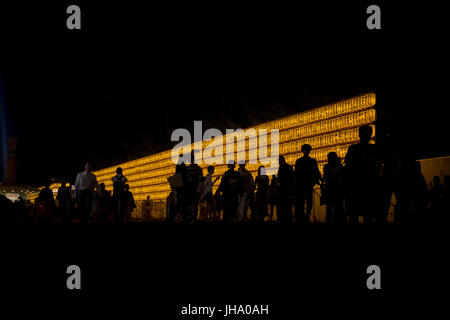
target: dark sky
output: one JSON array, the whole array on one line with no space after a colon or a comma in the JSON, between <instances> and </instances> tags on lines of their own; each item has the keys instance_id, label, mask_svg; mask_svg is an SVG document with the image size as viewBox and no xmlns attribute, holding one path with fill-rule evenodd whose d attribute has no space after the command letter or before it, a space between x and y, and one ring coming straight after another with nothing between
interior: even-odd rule
<instances>
[{"instance_id":1,"label":"dark sky","mask_svg":"<svg viewBox=\"0 0 450 320\"><path fill-rule=\"evenodd\" d=\"M330 4L316 1L314 6L278 4L208 2L142 6L142 2L109 2L93 4L84 1L56 2L44 4L22 3L0 8L1 45L0 75L4 84L1 92L6 110L8 135L19 138L19 180L24 183L41 183L48 178L73 178L87 160L99 168L169 148L171 131L179 127L192 128L194 120L204 120L204 127L243 127L372 90L377 93L379 106L389 113L405 140L419 156L441 155L448 152L444 93L447 85L437 75L446 73L443 31L434 10L380 3L382 10L382 30L370 31L365 26L367 3L351 4ZM82 31L68 31L65 26L67 4L79 4L82 11Z\"/></svg>"}]
</instances>

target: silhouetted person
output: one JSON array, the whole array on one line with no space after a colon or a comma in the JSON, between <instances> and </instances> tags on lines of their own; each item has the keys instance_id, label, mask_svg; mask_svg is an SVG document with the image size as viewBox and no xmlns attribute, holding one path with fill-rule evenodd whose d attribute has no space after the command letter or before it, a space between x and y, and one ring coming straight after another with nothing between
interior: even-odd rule
<instances>
[{"instance_id":1,"label":"silhouetted person","mask_svg":"<svg viewBox=\"0 0 450 320\"><path fill-rule=\"evenodd\" d=\"M202 189L198 187L201 182L202 184L203 172L199 165L195 163L195 155L193 151L191 154L191 163L186 169L185 192L188 212L186 217L188 221L196 222L198 213L198 204L201 194Z\"/></svg>"},{"instance_id":2,"label":"silhouetted person","mask_svg":"<svg viewBox=\"0 0 450 320\"><path fill-rule=\"evenodd\" d=\"M380 187L382 195L382 204L377 215L377 221L383 223L387 222L387 217L392 201L392 196L394 193L396 200L396 204L394 208L394 216L397 223L403 210L402 201L403 203L402 195L402 191L404 184L405 151L400 142L394 140L394 136L389 135L384 138L384 141L382 151L383 164L380 182Z\"/></svg>"},{"instance_id":3,"label":"silhouetted person","mask_svg":"<svg viewBox=\"0 0 450 320\"><path fill-rule=\"evenodd\" d=\"M273 216L274 210L277 205L277 201L278 197L277 195L278 185L278 179L276 175L272 175L269 188L268 203L270 207L269 212L269 217L270 221L273 221ZM278 215L278 210L277 213Z\"/></svg>"},{"instance_id":4,"label":"silhouetted person","mask_svg":"<svg viewBox=\"0 0 450 320\"><path fill-rule=\"evenodd\" d=\"M439 176L434 176L433 179L432 188L428 191L429 195L429 203L430 201L429 210L430 216L433 221L440 222L444 220L442 215L444 206L444 189L441 183Z\"/></svg>"},{"instance_id":5,"label":"silhouetted person","mask_svg":"<svg viewBox=\"0 0 450 320\"><path fill-rule=\"evenodd\" d=\"M321 196L325 196L326 212L326 223L346 223L346 218L344 214L343 201L343 167L340 159L334 151L327 154L328 162L323 169L324 175L323 179L324 183L324 194Z\"/></svg>"},{"instance_id":6,"label":"silhouetted person","mask_svg":"<svg viewBox=\"0 0 450 320\"><path fill-rule=\"evenodd\" d=\"M444 178L443 183L444 181L443 190L443 212L446 216L445 215L445 220L447 223L450 219L450 217L448 216L450 213L450 177L449 175L445 175Z\"/></svg>"},{"instance_id":7,"label":"silhouetted person","mask_svg":"<svg viewBox=\"0 0 450 320\"><path fill-rule=\"evenodd\" d=\"M244 162L239 164L238 172L242 176L243 186L243 191L240 197L239 202L239 212L238 221L247 220L247 214L249 205L249 201L253 201L252 197L254 192L255 184L252 174L245 168L246 164Z\"/></svg>"},{"instance_id":8,"label":"silhouetted person","mask_svg":"<svg viewBox=\"0 0 450 320\"><path fill-rule=\"evenodd\" d=\"M12 202L6 197L0 194L0 221L1 223L5 223L9 222L9 219L12 208Z\"/></svg>"},{"instance_id":9,"label":"silhouetted person","mask_svg":"<svg viewBox=\"0 0 450 320\"><path fill-rule=\"evenodd\" d=\"M98 186L97 178L92 172L92 167L88 162L85 166L85 171L78 173L76 180L75 185L76 198L78 203L78 210L80 218L80 223L87 223L89 220L92 208L93 200L93 192Z\"/></svg>"},{"instance_id":10,"label":"silhouetted person","mask_svg":"<svg viewBox=\"0 0 450 320\"><path fill-rule=\"evenodd\" d=\"M147 196L147 198L144 202L143 208L144 210L144 219L148 219L152 217L151 216L153 206L152 199L151 201L150 196Z\"/></svg>"},{"instance_id":11,"label":"silhouetted person","mask_svg":"<svg viewBox=\"0 0 450 320\"><path fill-rule=\"evenodd\" d=\"M129 221L131 218L131 214L133 210L137 207L132 193L129 189L129 185L127 184L125 184L124 189L124 198L125 202L124 209L124 219L125 221Z\"/></svg>"},{"instance_id":12,"label":"silhouetted person","mask_svg":"<svg viewBox=\"0 0 450 320\"><path fill-rule=\"evenodd\" d=\"M217 193L217 191L214 195L214 207L213 207L215 211L215 219L216 221L220 221L221 217L221 213L223 212L224 202L223 203L223 198L220 193Z\"/></svg>"},{"instance_id":13,"label":"silhouetted person","mask_svg":"<svg viewBox=\"0 0 450 320\"><path fill-rule=\"evenodd\" d=\"M292 166L286 163L284 156L279 156L278 182L278 204L277 208L280 212L277 212L278 220L281 223L292 223L292 199L294 192L294 172Z\"/></svg>"},{"instance_id":14,"label":"silhouetted person","mask_svg":"<svg viewBox=\"0 0 450 320\"><path fill-rule=\"evenodd\" d=\"M258 174L255 180L256 190L256 217L258 222L263 222L265 217L268 215L268 205L269 183L269 178L266 174L265 167L261 165L258 169Z\"/></svg>"},{"instance_id":15,"label":"silhouetted person","mask_svg":"<svg viewBox=\"0 0 450 320\"><path fill-rule=\"evenodd\" d=\"M203 191L202 198L203 200L206 204L206 211L205 213L206 219L216 220L214 204L213 193L213 187L216 181L220 179L220 177L216 177L213 181L212 175L213 175L215 170L213 166L208 166L207 170L208 172L206 176L205 177L203 184Z\"/></svg>"},{"instance_id":16,"label":"silhouetted person","mask_svg":"<svg viewBox=\"0 0 450 320\"><path fill-rule=\"evenodd\" d=\"M256 221L257 216L257 210L256 197L255 192L251 192L249 195L248 199L249 199L248 203L248 207L250 211L250 220L252 221Z\"/></svg>"},{"instance_id":17,"label":"silhouetted person","mask_svg":"<svg viewBox=\"0 0 450 320\"><path fill-rule=\"evenodd\" d=\"M68 186L64 180L61 184L60 188L58 190L57 196L59 213L63 221L64 222L68 223L71 219L70 215L71 207L71 192L70 187L66 187Z\"/></svg>"},{"instance_id":18,"label":"silhouetted person","mask_svg":"<svg viewBox=\"0 0 450 320\"><path fill-rule=\"evenodd\" d=\"M128 180L123 174L123 171L121 167L116 168L116 175L112 178L113 186L113 194L112 196L113 204L114 220L116 223L123 222L126 214L126 207L127 201L125 193L125 185Z\"/></svg>"},{"instance_id":19,"label":"silhouetted person","mask_svg":"<svg viewBox=\"0 0 450 320\"><path fill-rule=\"evenodd\" d=\"M377 149L375 145L369 143L372 133L372 128L369 126L361 126L359 130L360 143L350 146L346 155L345 162L345 176L346 190L348 193L348 207L350 218L350 222L354 223L358 223L358 217L362 214L365 223L373 223L376 210L378 197L377 188L379 173L379 159Z\"/></svg>"},{"instance_id":20,"label":"silhouetted person","mask_svg":"<svg viewBox=\"0 0 450 320\"><path fill-rule=\"evenodd\" d=\"M421 164L418 160L411 163L411 166L408 171L406 187L407 187L408 216L407 218L409 221L418 222L424 218L425 211L426 207L426 199L427 185L424 177L421 172Z\"/></svg>"},{"instance_id":21,"label":"silhouetted person","mask_svg":"<svg viewBox=\"0 0 450 320\"><path fill-rule=\"evenodd\" d=\"M179 185L173 188L172 189L172 196L168 199L170 203L172 209L169 217L169 222L187 222L188 212L188 202L186 198L186 166L183 162L176 165L175 172Z\"/></svg>"},{"instance_id":22,"label":"silhouetted person","mask_svg":"<svg viewBox=\"0 0 450 320\"><path fill-rule=\"evenodd\" d=\"M176 191L172 187L170 192L166 199L166 220L168 223L172 223L176 222L176 218L178 216L180 221L177 221L178 222L182 221L181 220L181 213L177 211L177 204Z\"/></svg>"},{"instance_id":23,"label":"silhouetted person","mask_svg":"<svg viewBox=\"0 0 450 320\"><path fill-rule=\"evenodd\" d=\"M13 216L14 214L13 220L20 223L24 221L25 221L27 210L26 204L24 199L20 196L14 202L12 206L13 208ZM6 212L2 213L5 214L5 213Z\"/></svg>"},{"instance_id":24,"label":"silhouetted person","mask_svg":"<svg viewBox=\"0 0 450 320\"><path fill-rule=\"evenodd\" d=\"M109 222L109 218L111 206L111 197L109 192L105 188L105 184L101 183L97 192L98 220L99 222L103 223L107 223Z\"/></svg>"},{"instance_id":25,"label":"silhouetted person","mask_svg":"<svg viewBox=\"0 0 450 320\"><path fill-rule=\"evenodd\" d=\"M296 222L304 222L309 223L313 202L313 188L322 178L316 160L310 157L309 155L312 149L309 144L305 144L300 148L304 155L296 161L295 166L296 197L295 212ZM306 214L305 211L305 201L306 203Z\"/></svg>"},{"instance_id":26,"label":"silhouetted person","mask_svg":"<svg viewBox=\"0 0 450 320\"><path fill-rule=\"evenodd\" d=\"M243 180L241 175L235 170L235 166L234 161L230 161L228 164L229 171L228 169L222 176L221 182L215 194L223 193L223 223L230 223L234 221L236 217L237 212L239 203L239 197L243 192Z\"/></svg>"},{"instance_id":27,"label":"silhouetted person","mask_svg":"<svg viewBox=\"0 0 450 320\"><path fill-rule=\"evenodd\" d=\"M56 207L55 201L52 190L50 188L50 183L46 183L44 187L40 192L36 201L38 203L41 205L45 212L41 212L43 213L37 218L44 218L40 220L47 220L51 218L54 214Z\"/></svg>"}]
</instances>

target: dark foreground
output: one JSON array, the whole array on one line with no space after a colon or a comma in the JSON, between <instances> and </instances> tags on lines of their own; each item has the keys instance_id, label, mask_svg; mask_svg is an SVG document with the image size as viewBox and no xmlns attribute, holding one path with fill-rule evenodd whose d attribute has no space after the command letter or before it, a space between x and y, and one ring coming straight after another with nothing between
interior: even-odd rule
<instances>
[{"instance_id":1,"label":"dark foreground","mask_svg":"<svg viewBox=\"0 0 450 320\"><path fill-rule=\"evenodd\" d=\"M439 225L347 225L341 226L321 224L295 225L266 224L255 226L251 224L224 225L220 224L174 225L160 223L130 224L115 226L93 225L59 225L31 226L17 225L2 229L2 313L9 309L20 318L28 316L62 319L69 314L75 318L88 317L138 319L148 318L165 319L206 319L208 316L180 316L181 307L189 305L218 306L229 304L269 304L271 312L269 316L227 317L231 319L285 319L341 317L359 319L417 315L431 317L441 309L446 296L439 291L446 288L448 269L448 231ZM67 290L67 266L77 264L82 270L81 290ZM381 290L368 290L366 285L368 265L378 265L381 270Z\"/></svg>"}]
</instances>

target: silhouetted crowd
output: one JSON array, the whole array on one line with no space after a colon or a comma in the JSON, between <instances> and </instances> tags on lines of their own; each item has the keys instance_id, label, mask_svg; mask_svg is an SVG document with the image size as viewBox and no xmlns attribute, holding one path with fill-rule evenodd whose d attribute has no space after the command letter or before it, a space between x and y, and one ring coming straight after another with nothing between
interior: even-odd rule
<instances>
[{"instance_id":1,"label":"silhouetted crowd","mask_svg":"<svg viewBox=\"0 0 450 320\"><path fill-rule=\"evenodd\" d=\"M359 223L360 219L365 223L386 223L389 209L393 206L394 222L445 221L450 210L450 177L445 175L443 184L436 175L429 189L421 172L421 164L404 149L387 139L381 147L370 143L373 128L363 125L359 130L360 142L349 147L343 163L335 152L327 154L328 162L324 165L322 177L316 160L310 156L312 148L307 143L300 148L303 154L292 167L280 155L278 172L269 179L264 166L259 166L256 178L247 170L244 161L236 171L234 161L228 162L228 170L220 177L213 178L215 167L209 166L205 177L192 152L190 164L182 162L176 165L175 174L167 179L172 189L166 200L166 222L171 223L195 223L199 220L204 221L229 223L249 221L253 222L276 221L280 223L310 223L314 196L320 186L320 205L326 205L325 222L334 224ZM78 219L81 223L121 223L129 221L136 204L121 168L117 168L116 175L112 178L113 192L106 190L103 183L99 184L90 164L86 164L85 170L78 174L73 188L62 182L56 197L57 204L48 183L40 192L34 204L20 198L14 203L0 195L0 209L2 221L20 222L29 219L39 223L58 219L66 224ZM148 196L143 205L143 216L151 216L152 201ZM214 193L214 185L220 178L220 184ZM395 194L395 205L391 202Z\"/></svg>"},{"instance_id":2,"label":"silhouetted crowd","mask_svg":"<svg viewBox=\"0 0 450 320\"><path fill-rule=\"evenodd\" d=\"M73 189L63 181L57 192L56 201L49 183L41 190L34 204L27 202L20 198L14 203L0 195L1 208L0 212L8 214L3 215L3 220L11 222L25 222L38 223L55 222L70 223L76 221L85 224L89 222L94 223L121 223L129 221L132 211L137 207L132 193L130 192L126 177L122 175L122 170L119 166L116 171L117 174L111 179L113 183L113 192L106 190L104 183L98 184L96 177L92 172L92 168L90 164L86 164L84 172L78 173L75 184Z\"/></svg>"},{"instance_id":3,"label":"silhouetted crowd","mask_svg":"<svg viewBox=\"0 0 450 320\"><path fill-rule=\"evenodd\" d=\"M335 152L327 154L328 162L324 165L322 177L316 160L309 156L312 149L307 143L300 148L303 154L295 163L294 167L288 164L283 156L279 156L279 168L277 174L269 178L265 173L264 166L259 167L258 174L254 180L245 163L240 163L237 172L233 160L228 165L228 169L221 178L220 184L214 195L212 187L218 178L213 181L214 166L208 167L208 174L204 177L192 153L190 164L181 163L177 165L175 175L169 178L171 192L167 199L167 220L172 223L195 223L200 215L202 220L219 221L226 223L249 221L257 222L275 221L274 212L279 223L310 223L316 186L320 186L320 205L326 205L325 222L338 224L363 222L383 224L387 222L389 209L394 206L394 222L438 221L446 218L445 214L449 213L450 185L449 177L445 176L443 186L438 176L434 177L432 187L428 188L421 171L420 162L414 160L408 152L386 140L382 149L370 142L373 129L369 126L361 126L359 130L360 142L349 147L343 165L341 160ZM395 194L395 205L391 203Z\"/></svg>"}]
</instances>

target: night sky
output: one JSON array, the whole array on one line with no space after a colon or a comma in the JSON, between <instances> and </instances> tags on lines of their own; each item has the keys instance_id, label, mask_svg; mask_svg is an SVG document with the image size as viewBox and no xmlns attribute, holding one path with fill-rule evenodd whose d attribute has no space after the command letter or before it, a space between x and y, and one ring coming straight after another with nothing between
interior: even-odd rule
<instances>
[{"instance_id":1,"label":"night sky","mask_svg":"<svg viewBox=\"0 0 450 320\"><path fill-rule=\"evenodd\" d=\"M84 1L56 2L52 4L18 4L0 8L0 103L4 109L7 136L18 138L19 183L39 184L50 178L73 180L87 160L97 169L171 148L170 133L178 127L193 129L193 120L204 120L204 127L230 128L245 127L372 90L376 92L378 106L388 113L405 144L410 146L418 157L448 155L447 129L446 70L442 20L428 14L426 10L413 7L396 7L378 1L382 9L382 30L370 31L365 26L367 2L350 5L318 3L314 6L278 4L207 2L143 6L140 2L98 3L96 7ZM65 28L66 6L79 3L82 11L82 31L70 31Z\"/></svg>"}]
</instances>

